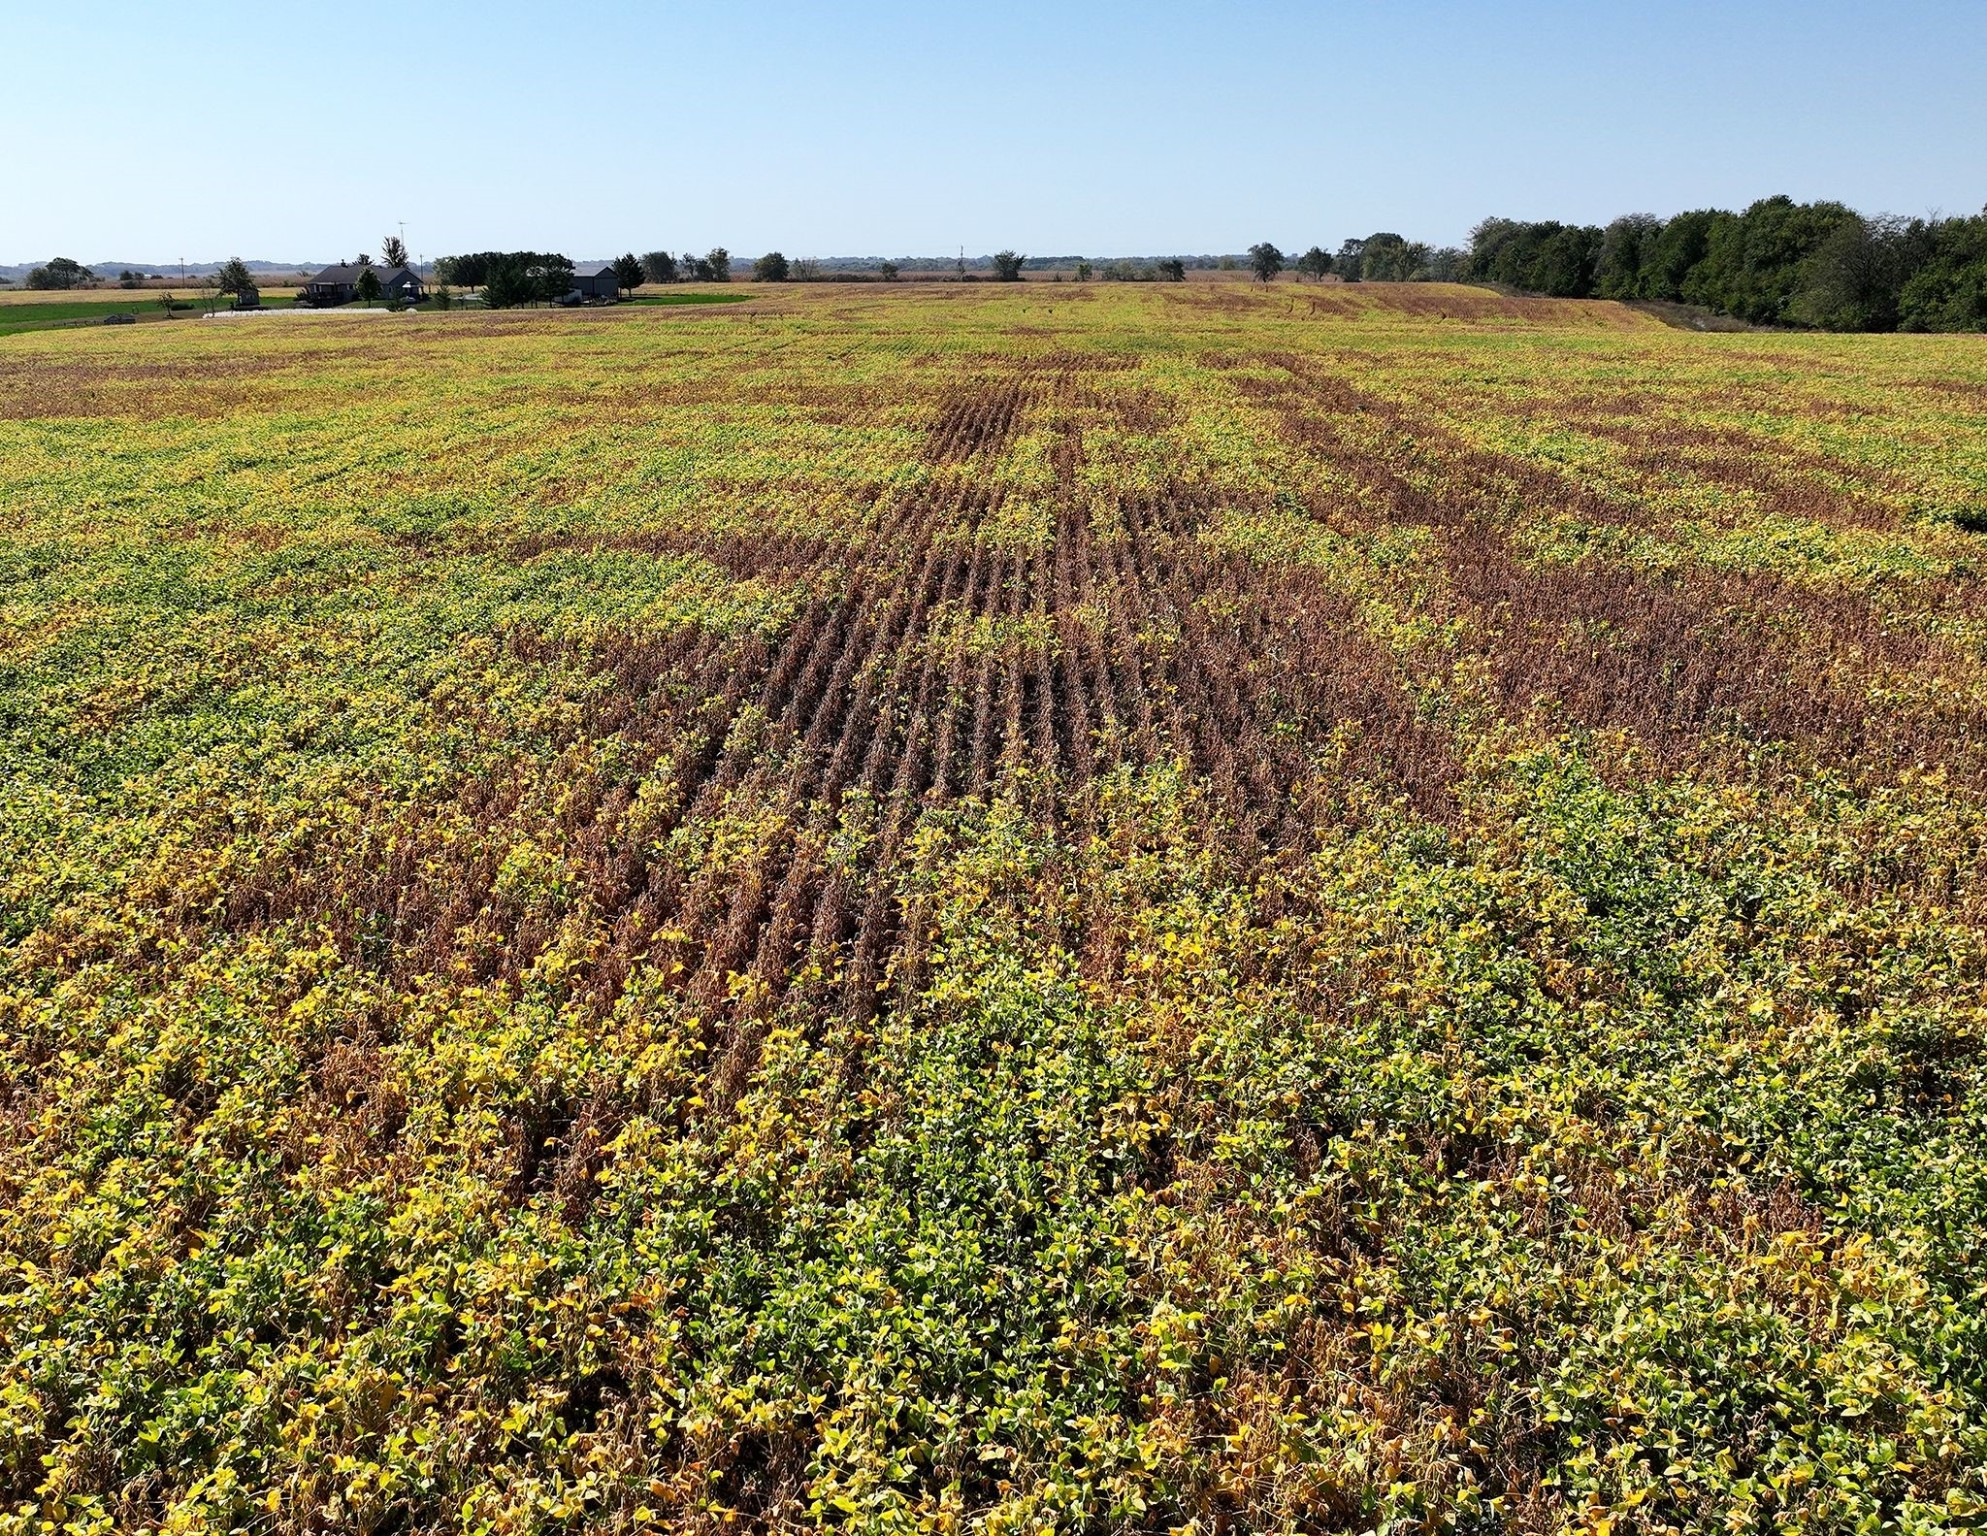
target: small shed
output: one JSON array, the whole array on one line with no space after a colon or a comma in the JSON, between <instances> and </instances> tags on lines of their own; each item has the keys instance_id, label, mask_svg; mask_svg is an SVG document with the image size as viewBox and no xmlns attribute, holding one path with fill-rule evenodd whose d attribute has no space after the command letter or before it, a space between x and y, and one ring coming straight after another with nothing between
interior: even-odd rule
<instances>
[{"instance_id":1,"label":"small shed","mask_svg":"<svg viewBox=\"0 0 1987 1536\"><path fill-rule=\"evenodd\" d=\"M577 263L573 270L572 289L584 302L616 302L620 295L619 279L612 262Z\"/></svg>"}]
</instances>

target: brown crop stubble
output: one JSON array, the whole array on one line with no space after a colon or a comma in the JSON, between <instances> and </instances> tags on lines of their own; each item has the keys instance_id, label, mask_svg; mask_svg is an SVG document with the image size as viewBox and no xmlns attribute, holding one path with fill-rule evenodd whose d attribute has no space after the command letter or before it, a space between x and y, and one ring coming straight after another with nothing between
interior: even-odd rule
<instances>
[{"instance_id":1,"label":"brown crop stubble","mask_svg":"<svg viewBox=\"0 0 1987 1536\"><path fill-rule=\"evenodd\" d=\"M1064 485L1047 546L1014 549L981 531L1001 502L998 491L956 481L879 519L873 547L841 567L848 584L816 595L766 663L751 723L726 709L688 760L679 826L749 806L769 831L740 865L710 866L694 875L652 866L637 922L620 921L603 1003L648 935L674 930L666 945L686 966L690 1002L722 1024L713 1104L729 1102L748 1082L763 1024L804 977L814 1006L827 979L840 976L840 1015L868 1018L887 979L915 984L923 921L899 908L903 852L921 815L1005 786L1050 813L1085 821L1099 766L1178 759L1213 782L1238 850L1304 846L1309 810L1294 799L1320 746L1351 728L1353 747L1332 772L1404 794L1428 814L1446 814L1454 764L1440 733L1418 719L1394 658L1366 637L1349 602L1301 573L1265 579L1243 558L1215 555L1198 535L1209 508L1181 490L1121 507L1122 535L1098 539L1089 507L1071 491L1081 434L1066 433L1057 455ZM1020 430L1022 385L983 389L972 412L947 410L944 442L980 451ZM852 779L878 821L859 865L829 870L822 853L849 799ZM1029 400L1068 394L1066 370L1028 379ZM981 638L974 646L936 641L941 615ZM613 854L623 895L630 851Z\"/></svg>"},{"instance_id":2,"label":"brown crop stubble","mask_svg":"<svg viewBox=\"0 0 1987 1536\"><path fill-rule=\"evenodd\" d=\"M1958 685L1964 663L1943 644L1885 614L1870 591L1799 586L1771 572L1727 573L1690 565L1663 574L1589 558L1568 565L1526 561L1508 536L1516 511L1554 508L1594 521L1633 521L1641 515L1528 464L1461 443L1434 421L1294 362L1290 385L1246 379L1244 392L1273 410L1287 437L1362 484L1385 519L1439 531L1447 583L1483 646L1504 710L1518 720L1547 704L1585 728L1628 730L1648 748L1659 770L1741 766L1751 744L1783 746L1857 779L1890 779L1933 768L1975 791L1987 785L1987 720ZM1384 422L1413 452L1381 457L1365 434L1344 430L1349 413ZM1871 684L1915 679L1917 698L1873 700Z\"/></svg>"},{"instance_id":3,"label":"brown crop stubble","mask_svg":"<svg viewBox=\"0 0 1987 1536\"><path fill-rule=\"evenodd\" d=\"M562 920L498 894L501 864L519 840L551 841L575 874L597 937L575 959L567 995L604 1018L638 967L678 965L684 1003L702 1017L711 1058L707 1113L722 1113L750 1081L767 1022L784 1008L813 1031L873 1016L888 988L918 985L928 922L900 900L913 833L924 816L1001 790L1079 828L1092 823L1096 776L1117 766L1179 761L1209 781L1238 858L1307 847L1318 794L1317 754L1351 736L1328 776L1405 796L1428 815L1446 815L1455 767L1441 733L1418 719L1396 660L1366 634L1350 604L1302 572L1267 575L1199 537L1212 505L1183 487L1125 502L1100 532L1098 509L1075 489L1083 432L1064 427L1055 450L1059 492L1047 541L1018 547L987 535L1003 493L958 473L872 508L868 544L852 549L789 531L736 532L688 546L727 575L785 580L801 597L782 633L729 635L695 627L567 642L520 629L502 637L502 664L562 679L578 701L550 738L550 765L521 759L472 776L433 803L382 804L355 841L267 859L232 887L220 925L238 934L289 921L324 925L338 947L401 987L441 973L515 989ZM592 1186L587 1172L625 1113L617 1088L587 1100L536 1106L516 1145L519 1189L556 1188L576 1213ZM992 382L971 408L942 411L944 453L987 460L1046 404L1105 406L1111 395L1074 389L1069 365ZM687 553L684 536L529 534L491 544L516 560L585 548ZM671 842L723 824L743 829L744 844L727 857L678 858ZM869 817L867 844L851 861L828 854L846 815ZM467 696L445 706L473 733L502 729ZM1152 402L1134 389L1125 400L1141 431ZM393 1043L383 1019L356 1050Z\"/></svg>"}]
</instances>

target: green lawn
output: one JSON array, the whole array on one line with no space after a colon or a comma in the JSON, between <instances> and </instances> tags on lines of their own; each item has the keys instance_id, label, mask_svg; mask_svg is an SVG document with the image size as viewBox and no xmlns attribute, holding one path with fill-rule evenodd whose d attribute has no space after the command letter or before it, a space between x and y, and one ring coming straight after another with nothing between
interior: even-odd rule
<instances>
[{"instance_id":1,"label":"green lawn","mask_svg":"<svg viewBox=\"0 0 1987 1536\"><path fill-rule=\"evenodd\" d=\"M113 313L132 313L142 320L163 319L166 313L160 301L161 295L155 291L98 300L56 300L11 304L0 309L0 335L69 325L101 324L104 316Z\"/></svg>"},{"instance_id":2,"label":"green lawn","mask_svg":"<svg viewBox=\"0 0 1987 1536\"><path fill-rule=\"evenodd\" d=\"M754 296L747 292L725 293L696 291L690 292L635 296L622 301L628 303L646 305L675 305L718 304L742 302Z\"/></svg>"}]
</instances>

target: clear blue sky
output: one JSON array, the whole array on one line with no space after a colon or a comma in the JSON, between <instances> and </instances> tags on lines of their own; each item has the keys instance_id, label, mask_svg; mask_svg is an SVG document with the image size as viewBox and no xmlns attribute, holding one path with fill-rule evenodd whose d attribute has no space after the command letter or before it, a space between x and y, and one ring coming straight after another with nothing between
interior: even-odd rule
<instances>
[{"instance_id":1,"label":"clear blue sky","mask_svg":"<svg viewBox=\"0 0 1987 1536\"><path fill-rule=\"evenodd\" d=\"M660 246L798 255L1024 252L1115 254L1238 250L1264 237L1291 246L1387 229L1448 244L1489 213L1600 222L1620 212L1742 204L1772 192L1837 197L1869 212L1976 212L1987 200L1987 0L1462 3L1458 0L1062 4L877 0L415 4L168 9L122 1L77 6L0 4L0 260L326 259L357 253L404 220L415 253L525 246L593 257Z\"/></svg>"}]
</instances>

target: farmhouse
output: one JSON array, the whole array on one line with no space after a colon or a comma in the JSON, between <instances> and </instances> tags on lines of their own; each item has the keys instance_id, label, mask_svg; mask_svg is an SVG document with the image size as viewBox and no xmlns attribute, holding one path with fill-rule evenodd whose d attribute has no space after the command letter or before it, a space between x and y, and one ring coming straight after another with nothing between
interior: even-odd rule
<instances>
[{"instance_id":1,"label":"farmhouse","mask_svg":"<svg viewBox=\"0 0 1987 1536\"><path fill-rule=\"evenodd\" d=\"M572 293L584 302L614 302L619 298L620 286L614 265L610 262L577 264L573 269Z\"/></svg>"},{"instance_id":2,"label":"farmhouse","mask_svg":"<svg viewBox=\"0 0 1987 1536\"><path fill-rule=\"evenodd\" d=\"M338 264L325 268L304 286L299 296L299 302L318 307L334 306L351 302L356 298L360 274L368 269L358 264ZM425 297L425 288L419 276L407 266L371 268L379 280L382 298L417 304Z\"/></svg>"}]
</instances>

